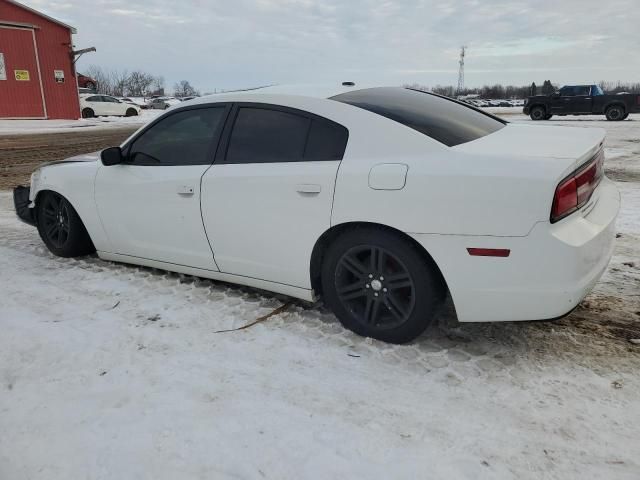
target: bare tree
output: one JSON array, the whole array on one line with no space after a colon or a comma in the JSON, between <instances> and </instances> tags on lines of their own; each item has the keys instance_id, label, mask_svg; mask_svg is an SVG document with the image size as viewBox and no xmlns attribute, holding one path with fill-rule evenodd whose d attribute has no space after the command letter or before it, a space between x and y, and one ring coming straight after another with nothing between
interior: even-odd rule
<instances>
[{"instance_id":1,"label":"bare tree","mask_svg":"<svg viewBox=\"0 0 640 480\"><path fill-rule=\"evenodd\" d=\"M197 90L193 87L190 84L186 79L181 81L174 84L174 96L181 97L194 96L198 94Z\"/></svg>"},{"instance_id":2,"label":"bare tree","mask_svg":"<svg viewBox=\"0 0 640 480\"><path fill-rule=\"evenodd\" d=\"M153 78L152 89L152 94L163 95L164 95L165 81L164 77L162 76L157 76Z\"/></svg>"},{"instance_id":3,"label":"bare tree","mask_svg":"<svg viewBox=\"0 0 640 480\"><path fill-rule=\"evenodd\" d=\"M126 84L128 95L139 97L146 97L149 93L152 85L155 79L151 74L141 71L133 71L128 78Z\"/></svg>"}]
</instances>

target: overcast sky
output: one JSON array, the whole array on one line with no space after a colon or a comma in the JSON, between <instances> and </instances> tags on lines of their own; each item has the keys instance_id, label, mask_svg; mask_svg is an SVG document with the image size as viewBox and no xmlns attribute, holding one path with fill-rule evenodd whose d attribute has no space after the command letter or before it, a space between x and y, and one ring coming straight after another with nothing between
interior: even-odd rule
<instances>
[{"instance_id":1,"label":"overcast sky","mask_svg":"<svg viewBox=\"0 0 640 480\"><path fill-rule=\"evenodd\" d=\"M497 82L515 84L541 83L547 78L558 84L609 80L640 81L640 0L539 0L535 1L467 0L405 0L387 1L353 0L92 0L25 0L26 4L74 26L79 30L74 40L78 49L94 45L98 51L83 57L79 63L79 71L91 64L127 70L142 69L165 77L169 88L178 80L186 79L202 91L246 87L278 83L318 83L352 80L357 82L390 84L419 83L428 86L457 83L459 46L467 45L466 86L476 86Z\"/></svg>"}]
</instances>

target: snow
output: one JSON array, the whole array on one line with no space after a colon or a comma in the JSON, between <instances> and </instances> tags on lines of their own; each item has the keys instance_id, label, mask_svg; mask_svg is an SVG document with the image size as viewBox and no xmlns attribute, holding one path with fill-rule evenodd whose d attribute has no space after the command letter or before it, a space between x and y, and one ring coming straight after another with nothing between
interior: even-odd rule
<instances>
[{"instance_id":1,"label":"snow","mask_svg":"<svg viewBox=\"0 0 640 480\"><path fill-rule=\"evenodd\" d=\"M140 116L124 117L112 116L73 120L4 120L0 119L0 135L33 134L45 133L68 132L81 130L95 130L111 128L116 128L141 126L155 118L163 112L160 110L142 110Z\"/></svg>"},{"instance_id":2,"label":"snow","mask_svg":"<svg viewBox=\"0 0 640 480\"><path fill-rule=\"evenodd\" d=\"M9 192L0 192L0 457L0 479L200 479L223 478L323 479L327 478L406 479L424 478L469 479L637 479L640 468L639 352L571 327L591 311L582 309L571 322L546 322L455 325L450 306L423 338L407 346L394 346L364 339L344 330L324 307L296 302L285 312L244 331L215 334L217 330L239 327L289 301L286 297L187 276L105 262L93 257L61 260L47 252L34 229L16 220ZM628 305L640 284L640 274L628 269L621 278L615 270L640 256L640 197L637 181L618 182L623 196L619 242L610 268L587 302L615 293ZM640 163L635 149L640 123L624 122L606 125L614 142L606 148L623 149L628 163Z\"/></svg>"}]
</instances>

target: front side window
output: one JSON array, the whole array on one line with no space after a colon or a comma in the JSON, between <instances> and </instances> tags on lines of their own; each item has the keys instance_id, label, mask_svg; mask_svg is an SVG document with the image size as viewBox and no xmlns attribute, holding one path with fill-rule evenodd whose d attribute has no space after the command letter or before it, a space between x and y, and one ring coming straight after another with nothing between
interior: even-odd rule
<instances>
[{"instance_id":1,"label":"front side window","mask_svg":"<svg viewBox=\"0 0 640 480\"><path fill-rule=\"evenodd\" d=\"M121 102L117 99L113 97L109 96L102 96L102 98L103 102L114 103L119 103Z\"/></svg>"},{"instance_id":2,"label":"front side window","mask_svg":"<svg viewBox=\"0 0 640 480\"><path fill-rule=\"evenodd\" d=\"M333 100L348 104L377 114L400 123L421 133L447 146L453 146L472 141L498 131L507 123L495 117L449 99L425 92L399 87L381 87L359 90L345 93L332 97Z\"/></svg>"},{"instance_id":3,"label":"front side window","mask_svg":"<svg viewBox=\"0 0 640 480\"><path fill-rule=\"evenodd\" d=\"M576 96L589 96L591 88L590 86L579 86L574 88L576 88Z\"/></svg>"},{"instance_id":4,"label":"front side window","mask_svg":"<svg viewBox=\"0 0 640 480\"><path fill-rule=\"evenodd\" d=\"M226 106L193 109L174 113L162 119L144 132L134 141L128 154L129 162L138 165L198 165L211 163L214 145L217 141L226 115Z\"/></svg>"},{"instance_id":5,"label":"front side window","mask_svg":"<svg viewBox=\"0 0 640 480\"><path fill-rule=\"evenodd\" d=\"M342 160L348 137L348 131L340 125L328 120L268 107L240 107L229 140L225 163L268 163L310 161Z\"/></svg>"}]
</instances>

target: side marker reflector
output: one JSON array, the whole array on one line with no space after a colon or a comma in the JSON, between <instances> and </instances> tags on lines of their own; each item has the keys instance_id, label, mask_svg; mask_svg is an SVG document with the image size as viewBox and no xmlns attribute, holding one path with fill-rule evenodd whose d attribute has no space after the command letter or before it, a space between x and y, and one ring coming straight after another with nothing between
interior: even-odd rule
<instances>
[{"instance_id":1,"label":"side marker reflector","mask_svg":"<svg viewBox=\"0 0 640 480\"><path fill-rule=\"evenodd\" d=\"M469 255L474 256L479 256L502 257L510 257L510 249L501 249L479 248L467 248Z\"/></svg>"}]
</instances>

